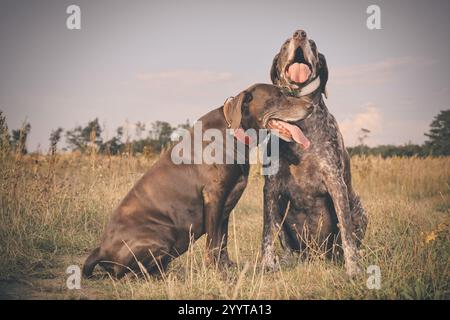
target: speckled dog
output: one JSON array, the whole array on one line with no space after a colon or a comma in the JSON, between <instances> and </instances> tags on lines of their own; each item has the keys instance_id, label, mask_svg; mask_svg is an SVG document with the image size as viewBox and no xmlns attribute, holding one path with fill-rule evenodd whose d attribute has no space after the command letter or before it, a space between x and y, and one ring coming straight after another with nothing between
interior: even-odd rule
<instances>
[{"instance_id":1,"label":"speckled dog","mask_svg":"<svg viewBox=\"0 0 450 320\"><path fill-rule=\"evenodd\" d=\"M308 97L317 102L309 118L297 124L309 142L296 144L280 141L280 170L274 175L265 177L264 199L263 262L267 268L276 268L274 250L274 233L278 232L282 247L290 251L307 252L307 243L314 242L331 253L335 243L341 243L343 251L347 275L353 275L359 272L357 248L365 233L367 222L366 214L357 195L352 187L349 156L347 152L337 123L326 107L322 94L326 96L326 85L328 78L328 69L324 55L318 52L316 44L308 38L305 30L298 30L283 45L280 51L274 58L270 74L273 83L283 88L292 95L301 98Z\"/></svg>"}]
</instances>

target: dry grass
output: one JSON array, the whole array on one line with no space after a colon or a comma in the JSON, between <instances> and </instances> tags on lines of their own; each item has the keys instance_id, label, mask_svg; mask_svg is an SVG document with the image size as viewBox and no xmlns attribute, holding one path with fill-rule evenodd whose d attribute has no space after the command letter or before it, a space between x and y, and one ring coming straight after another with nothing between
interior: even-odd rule
<instances>
[{"instance_id":1,"label":"dry grass","mask_svg":"<svg viewBox=\"0 0 450 320\"><path fill-rule=\"evenodd\" d=\"M51 157L2 155L0 174L0 296L38 298L197 299L384 299L449 299L449 292L450 158L444 158L352 158L353 181L367 211L370 221L362 252L363 265L379 265L382 275L382 286L380 290L369 290L366 286L366 275L351 281L346 276L341 262L325 260L321 255L310 256L307 261L293 258L276 273L264 273L259 267L259 261L262 226L262 178L253 172L249 185L230 220L229 250L233 259L238 262L239 268L224 274L206 266L203 253L204 239L199 240L186 254L174 261L162 279L136 279L132 277L118 281L107 278L92 280L82 280L82 290L68 290L65 284L67 279L66 268L72 264L82 265L83 259L96 244L112 210L140 176L155 160L142 158L87 156L70 154Z\"/></svg>"}]
</instances>

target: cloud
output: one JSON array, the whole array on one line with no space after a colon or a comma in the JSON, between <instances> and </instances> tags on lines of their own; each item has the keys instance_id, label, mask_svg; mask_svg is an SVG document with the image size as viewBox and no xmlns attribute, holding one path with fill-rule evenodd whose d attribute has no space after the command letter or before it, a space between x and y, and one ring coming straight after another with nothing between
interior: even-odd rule
<instances>
[{"instance_id":1,"label":"cloud","mask_svg":"<svg viewBox=\"0 0 450 320\"><path fill-rule=\"evenodd\" d=\"M372 103L367 103L363 105L364 111L361 112L351 117L339 122L339 126L345 142L348 146L359 144L358 138L361 134L361 129L365 129L369 130L368 137L365 142L365 143L369 145L373 145L377 142L376 139L377 134L381 132L382 128L382 114L379 108Z\"/></svg>"},{"instance_id":2,"label":"cloud","mask_svg":"<svg viewBox=\"0 0 450 320\"><path fill-rule=\"evenodd\" d=\"M391 82L395 77L395 75L408 68L421 68L435 63L435 60L427 60L416 57L406 56L405 57L385 59L377 62L336 68L332 71L332 80L339 85L377 85Z\"/></svg>"},{"instance_id":3,"label":"cloud","mask_svg":"<svg viewBox=\"0 0 450 320\"><path fill-rule=\"evenodd\" d=\"M182 85L185 86L213 85L232 81L234 78L230 72L218 72L206 70L178 69L173 70L168 70L156 72L141 73L137 75L137 79L144 82L149 85L154 86L163 86L167 85L178 86Z\"/></svg>"}]
</instances>

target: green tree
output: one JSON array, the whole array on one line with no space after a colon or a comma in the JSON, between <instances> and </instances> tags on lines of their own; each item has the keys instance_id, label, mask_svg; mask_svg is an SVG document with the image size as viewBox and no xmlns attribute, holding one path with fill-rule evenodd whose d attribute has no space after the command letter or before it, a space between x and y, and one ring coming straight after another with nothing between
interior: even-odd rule
<instances>
[{"instance_id":1,"label":"green tree","mask_svg":"<svg viewBox=\"0 0 450 320\"><path fill-rule=\"evenodd\" d=\"M448 110L443 110L435 117L430 125L430 129L428 133L424 134L429 138L427 142L426 140L425 146L429 151L431 155L442 156L446 156L450 155L450 109Z\"/></svg>"},{"instance_id":2,"label":"green tree","mask_svg":"<svg viewBox=\"0 0 450 320\"><path fill-rule=\"evenodd\" d=\"M122 126L121 126L116 129L116 135L112 138L103 144L102 145L100 149L100 152L112 155L116 155L120 153L123 149L124 145L122 141L123 135L123 131L124 131Z\"/></svg>"},{"instance_id":3,"label":"green tree","mask_svg":"<svg viewBox=\"0 0 450 320\"><path fill-rule=\"evenodd\" d=\"M138 121L135 125L135 132L138 139L140 139L142 135L143 132L145 131L146 127L145 123Z\"/></svg>"},{"instance_id":4,"label":"green tree","mask_svg":"<svg viewBox=\"0 0 450 320\"><path fill-rule=\"evenodd\" d=\"M4 116L2 111L0 109L0 151L3 153L8 153L10 150L10 137L8 127L6 120L6 116Z\"/></svg>"},{"instance_id":5,"label":"green tree","mask_svg":"<svg viewBox=\"0 0 450 320\"><path fill-rule=\"evenodd\" d=\"M161 149L163 148L170 143L171 139L170 140L171 135L174 130L171 125L167 122L161 121L157 121L153 123L152 124L152 128L150 131L150 136L152 140L157 140L158 143Z\"/></svg>"},{"instance_id":6,"label":"green tree","mask_svg":"<svg viewBox=\"0 0 450 320\"><path fill-rule=\"evenodd\" d=\"M86 152L89 146L100 148L103 143L101 136L102 130L97 117L95 119L91 121L84 127L78 126L73 129L66 132L66 141L69 146L72 150L78 150L82 152Z\"/></svg>"},{"instance_id":7,"label":"green tree","mask_svg":"<svg viewBox=\"0 0 450 320\"><path fill-rule=\"evenodd\" d=\"M28 152L26 146L27 139L29 134L31 130L31 126L30 123L24 122L22 128L14 130L12 130L11 143L11 145L14 151L22 154L26 154Z\"/></svg>"},{"instance_id":8,"label":"green tree","mask_svg":"<svg viewBox=\"0 0 450 320\"><path fill-rule=\"evenodd\" d=\"M59 142L60 141L63 130L63 128L59 127L57 129L52 131L50 135L49 142L50 140L50 151L53 156L56 153L57 149L57 145Z\"/></svg>"}]
</instances>

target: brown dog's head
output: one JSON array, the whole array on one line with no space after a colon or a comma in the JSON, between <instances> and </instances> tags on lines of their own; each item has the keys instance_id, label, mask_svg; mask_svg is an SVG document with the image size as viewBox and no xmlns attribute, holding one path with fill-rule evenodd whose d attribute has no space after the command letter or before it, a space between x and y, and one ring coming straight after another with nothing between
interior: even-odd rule
<instances>
[{"instance_id":1,"label":"brown dog's head","mask_svg":"<svg viewBox=\"0 0 450 320\"><path fill-rule=\"evenodd\" d=\"M276 86L267 84L257 84L252 86L240 93L236 97L228 98L225 102L223 108L224 115L229 128L234 129L244 128L244 130L251 129L269 129L286 141L294 141L300 144L301 147L306 148L309 146L309 142L300 129L295 123L304 119L309 116L313 109L311 99L305 97L300 99L283 94L282 89Z\"/></svg>"},{"instance_id":2,"label":"brown dog's head","mask_svg":"<svg viewBox=\"0 0 450 320\"><path fill-rule=\"evenodd\" d=\"M328 70L324 54L319 53L316 45L314 41L309 39L304 30L296 30L291 38L287 39L281 48L279 53L274 57L270 73L271 79L273 84L295 90L299 93L303 91L304 95L309 94L311 90L316 91L318 88L326 97L326 85L328 78Z\"/></svg>"}]
</instances>

